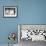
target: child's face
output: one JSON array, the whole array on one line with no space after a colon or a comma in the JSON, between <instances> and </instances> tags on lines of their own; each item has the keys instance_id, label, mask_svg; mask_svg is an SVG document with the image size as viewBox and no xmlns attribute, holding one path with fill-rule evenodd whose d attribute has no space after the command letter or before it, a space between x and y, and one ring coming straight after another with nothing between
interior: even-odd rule
<instances>
[{"instance_id":1,"label":"child's face","mask_svg":"<svg viewBox=\"0 0 46 46\"><path fill-rule=\"evenodd\" d=\"M15 14L13 9L6 9L5 12L6 15L14 15Z\"/></svg>"}]
</instances>

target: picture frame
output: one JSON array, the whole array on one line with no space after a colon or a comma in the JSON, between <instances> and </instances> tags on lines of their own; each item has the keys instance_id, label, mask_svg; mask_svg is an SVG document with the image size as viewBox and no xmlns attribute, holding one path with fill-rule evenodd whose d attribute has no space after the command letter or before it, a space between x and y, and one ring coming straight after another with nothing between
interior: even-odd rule
<instances>
[{"instance_id":1,"label":"picture frame","mask_svg":"<svg viewBox=\"0 0 46 46\"><path fill-rule=\"evenodd\" d=\"M17 17L17 7L15 6L4 6L3 9L3 17Z\"/></svg>"}]
</instances>

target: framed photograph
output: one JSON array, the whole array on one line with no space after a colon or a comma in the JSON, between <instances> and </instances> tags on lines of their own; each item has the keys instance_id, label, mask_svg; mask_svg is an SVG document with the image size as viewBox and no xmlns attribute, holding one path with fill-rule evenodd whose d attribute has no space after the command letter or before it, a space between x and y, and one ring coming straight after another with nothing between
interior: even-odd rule
<instances>
[{"instance_id":1,"label":"framed photograph","mask_svg":"<svg viewBox=\"0 0 46 46\"><path fill-rule=\"evenodd\" d=\"M16 17L17 15L17 7L15 6L4 6L4 17Z\"/></svg>"}]
</instances>

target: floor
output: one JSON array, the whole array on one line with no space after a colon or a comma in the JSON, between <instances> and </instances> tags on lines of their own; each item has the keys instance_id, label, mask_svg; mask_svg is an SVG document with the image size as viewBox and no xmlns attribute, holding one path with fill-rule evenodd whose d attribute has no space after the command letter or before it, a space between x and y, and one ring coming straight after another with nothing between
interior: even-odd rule
<instances>
[{"instance_id":1,"label":"floor","mask_svg":"<svg viewBox=\"0 0 46 46\"><path fill-rule=\"evenodd\" d=\"M25 41L26 40L21 40L20 42L20 46L46 46L46 42L44 41L36 41L32 42L31 40Z\"/></svg>"},{"instance_id":2,"label":"floor","mask_svg":"<svg viewBox=\"0 0 46 46\"><path fill-rule=\"evenodd\" d=\"M0 46L8 46L8 44L0 44ZM16 45L9 45L12 46L18 46L18 44L14 44Z\"/></svg>"},{"instance_id":3,"label":"floor","mask_svg":"<svg viewBox=\"0 0 46 46\"><path fill-rule=\"evenodd\" d=\"M41 41L36 41L32 42L31 40L25 41L27 40L21 40L19 44L12 45L15 46L46 46L46 42L44 41L45 42ZM0 46L8 46L8 44L0 44ZM10 44L10 46L11 46L11 45Z\"/></svg>"}]
</instances>

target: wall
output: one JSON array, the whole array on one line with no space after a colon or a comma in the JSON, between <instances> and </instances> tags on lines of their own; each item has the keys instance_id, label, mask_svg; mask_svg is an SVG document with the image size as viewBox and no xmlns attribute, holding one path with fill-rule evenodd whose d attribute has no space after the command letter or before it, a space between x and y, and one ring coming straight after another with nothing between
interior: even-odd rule
<instances>
[{"instance_id":1,"label":"wall","mask_svg":"<svg viewBox=\"0 0 46 46\"><path fill-rule=\"evenodd\" d=\"M19 6L18 10L19 8L19 19L20 17L19 21L20 19L19 23L24 24L46 24L46 20L45 22L46 16L46 0L19 0L18 2L20 3L18 4Z\"/></svg>"},{"instance_id":2,"label":"wall","mask_svg":"<svg viewBox=\"0 0 46 46\"><path fill-rule=\"evenodd\" d=\"M18 30L17 29L17 25L20 24L46 24L46 0L0 0L0 44L7 44L8 42L7 35L8 37L9 32L12 32L10 31L15 32L16 32L17 35ZM18 6L18 16L15 18L3 18L3 6L12 6L13 5L14 6ZM16 42L17 43L18 43L17 39ZM13 29L13 27L14 27L14 28Z\"/></svg>"},{"instance_id":3,"label":"wall","mask_svg":"<svg viewBox=\"0 0 46 46\"><path fill-rule=\"evenodd\" d=\"M0 44L6 44L9 42L8 38L8 34L11 32L16 32L16 36L18 31L17 30L17 25L18 21L17 23L18 19L19 18L3 18L3 6L17 6L18 5L17 2L19 1L15 0L0 0ZM18 43L18 39L17 41L18 37L15 42Z\"/></svg>"}]
</instances>

